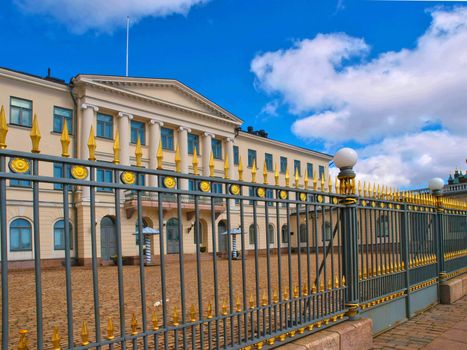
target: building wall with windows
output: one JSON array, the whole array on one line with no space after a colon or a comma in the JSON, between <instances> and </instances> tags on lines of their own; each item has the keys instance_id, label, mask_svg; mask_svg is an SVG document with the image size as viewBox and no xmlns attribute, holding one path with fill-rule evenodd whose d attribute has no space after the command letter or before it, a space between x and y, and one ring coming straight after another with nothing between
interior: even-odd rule
<instances>
[{"instance_id":1,"label":"building wall with windows","mask_svg":"<svg viewBox=\"0 0 467 350\"><path fill-rule=\"evenodd\" d=\"M294 165L300 163L301 178L312 166L314 175L322 168L324 178L328 177L328 166L331 156L239 130L242 120L176 80L89 75L76 75L69 84L0 68L0 103L5 109L9 130L7 138L8 149L30 151L31 117L36 113L42 138L40 144L41 154L60 155L60 129L66 119L71 139L70 150L71 158L88 159L87 141L92 126L96 136L96 156L99 161L112 162L114 137L118 131L120 140L120 164L135 165L135 145L139 136L143 152L143 167L155 169L157 148L162 143L164 169L174 170L176 149L181 153L181 173L192 173L193 152L196 148L201 175L209 175L209 159L212 151L215 165L214 177L223 177L225 156L230 161L229 178L238 179L238 161L242 160L245 181L251 180L248 158L254 152L257 169L257 182L263 182L263 166L266 160L268 183L273 184L276 164L281 173L280 184L285 185L284 163L281 170L281 159L286 160L292 183L295 170ZM79 263L88 263L91 256L90 232L93 225L96 231L98 254L107 256L113 252L108 241L101 238L112 230L111 223L115 214L114 196L103 187L96 190L96 221L90 222L89 190L70 186L69 199L71 211L70 222L72 228L73 254ZM63 192L60 185L40 183L40 217L41 257L47 260L62 259L63 223L56 224L63 219ZM9 224L20 217L33 225L30 182L7 183L8 208L7 213ZM278 228L276 218L267 224L264 220L264 203L257 206L258 217L257 242L260 249L266 248L266 231L274 238L274 246L288 244L282 240L278 244L277 233L287 221L285 209L280 208ZM20 250L12 249L8 258L17 261L32 260L34 243L32 227L29 237L26 223L22 220L17 227L9 227ZM135 234L137 214L128 215L123 205L120 209L123 255L135 257L138 253ZM188 213L192 209L189 203L183 206L181 222L184 253L195 253L193 220ZM212 228L210 206L201 210L201 246L212 252ZM143 216L146 222L158 230L159 224L152 197L143 202ZM249 228L253 221L252 205L245 200L245 224L244 233L247 249L254 248L254 242L249 239ZM163 235L173 234L174 220L177 216L175 208L164 208ZM39 173L57 176L69 176L69 171L51 163L42 165ZM231 228L240 226L239 204L231 199ZM220 209L215 225L217 232L225 228L226 214ZM99 181L111 181L111 172L102 171L96 174ZM156 255L159 251L159 240L156 235L151 241L152 250ZM156 179L148 176L142 180L146 186L156 186ZM131 204L131 194L124 193L125 203ZM224 249L226 244L217 237L219 249ZM184 181L181 186L188 190L191 183ZM165 252L172 248L167 246Z\"/></svg>"}]
</instances>

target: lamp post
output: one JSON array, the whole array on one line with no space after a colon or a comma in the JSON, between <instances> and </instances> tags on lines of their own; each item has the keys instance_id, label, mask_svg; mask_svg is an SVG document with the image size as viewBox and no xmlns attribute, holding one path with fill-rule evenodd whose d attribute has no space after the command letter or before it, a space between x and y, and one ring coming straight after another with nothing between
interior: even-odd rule
<instances>
[{"instance_id":1,"label":"lamp post","mask_svg":"<svg viewBox=\"0 0 467 350\"><path fill-rule=\"evenodd\" d=\"M357 319L359 311L359 295L358 262L357 213L357 199L355 195L355 173L353 168L357 162L358 156L355 150L348 148L341 148L335 155L333 159L334 163L340 170L338 178L341 182L341 189L340 193L345 195L339 202L345 206L341 210L341 225L342 229L343 271L347 284L345 292L345 305L348 310L347 313L350 319Z\"/></svg>"},{"instance_id":2,"label":"lamp post","mask_svg":"<svg viewBox=\"0 0 467 350\"><path fill-rule=\"evenodd\" d=\"M438 273L441 281L443 279L445 274L444 253L443 226L443 210L441 198L443 193L444 182L443 179L437 177L431 179L428 184L431 191L436 200L437 213L436 216L436 231L437 243Z\"/></svg>"}]
</instances>

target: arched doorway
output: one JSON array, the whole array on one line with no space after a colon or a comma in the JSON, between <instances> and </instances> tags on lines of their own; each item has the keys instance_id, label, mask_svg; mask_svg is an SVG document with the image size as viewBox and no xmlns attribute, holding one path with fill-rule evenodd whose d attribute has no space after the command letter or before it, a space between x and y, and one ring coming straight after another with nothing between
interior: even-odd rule
<instances>
[{"instance_id":1,"label":"arched doorway","mask_svg":"<svg viewBox=\"0 0 467 350\"><path fill-rule=\"evenodd\" d=\"M110 260L112 256L117 255L117 239L115 225L113 218L109 216L105 216L101 221L100 227L101 239L101 258L104 260Z\"/></svg>"},{"instance_id":2,"label":"arched doorway","mask_svg":"<svg viewBox=\"0 0 467 350\"><path fill-rule=\"evenodd\" d=\"M180 233L178 229L178 219L176 218L172 218L167 221L166 227L167 239L167 252L168 254L172 254L179 253L179 247Z\"/></svg>"},{"instance_id":3,"label":"arched doorway","mask_svg":"<svg viewBox=\"0 0 467 350\"><path fill-rule=\"evenodd\" d=\"M225 221L221 220L218 224L218 230L217 228L218 238L218 252L221 253L227 253L228 249L227 244L228 243L227 239L227 235L223 234L223 233L227 231L227 226Z\"/></svg>"}]
</instances>

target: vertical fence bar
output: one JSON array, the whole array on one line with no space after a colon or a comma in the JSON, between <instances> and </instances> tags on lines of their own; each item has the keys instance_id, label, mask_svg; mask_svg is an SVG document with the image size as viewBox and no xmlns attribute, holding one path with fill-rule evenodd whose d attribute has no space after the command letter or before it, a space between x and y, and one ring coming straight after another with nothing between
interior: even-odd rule
<instances>
[{"instance_id":1,"label":"vertical fence bar","mask_svg":"<svg viewBox=\"0 0 467 350\"><path fill-rule=\"evenodd\" d=\"M406 292L406 317L410 318L411 314L410 291L410 268L409 261L410 263L409 244L409 239L410 235L408 223L409 223L409 215L407 205L405 202L402 206L403 209L401 221L401 239L402 257L402 261L405 267L405 271L404 275Z\"/></svg>"},{"instance_id":2,"label":"vertical fence bar","mask_svg":"<svg viewBox=\"0 0 467 350\"><path fill-rule=\"evenodd\" d=\"M42 289L41 272L40 229L39 197L39 183L36 179L33 183L33 219L34 241L34 262L35 272L36 294L36 317L37 339L37 347L39 350L43 348L43 335L42 312ZM34 159L33 162L33 174L38 177L39 174L39 169L38 160Z\"/></svg>"},{"instance_id":3,"label":"vertical fence bar","mask_svg":"<svg viewBox=\"0 0 467 350\"><path fill-rule=\"evenodd\" d=\"M140 292L142 315L142 323L143 343L144 349L147 350L148 348L148 339L146 335L147 326L146 307L146 299L145 276L144 263L143 244L145 240L143 229L144 229L142 218L142 205L141 190L137 190L137 212L138 228L139 244L138 248L139 260L140 284ZM137 182L140 186L140 177L137 173Z\"/></svg>"},{"instance_id":4,"label":"vertical fence bar","mask_svg":"<svg viewBox=\"0 0 467 350\"><path fill-rule=\"evenodd\" d=\"M7 201L6 194L6 178L0 178L0 230L1 238L0 236L1 252L1 270L2 292L2 349L8 349L9 335L9 322L8 291L8 262L7 239L7 224L6 205ZM0 154L0 172L6 172L6 157Z\"/></svg>"}]
</instances>

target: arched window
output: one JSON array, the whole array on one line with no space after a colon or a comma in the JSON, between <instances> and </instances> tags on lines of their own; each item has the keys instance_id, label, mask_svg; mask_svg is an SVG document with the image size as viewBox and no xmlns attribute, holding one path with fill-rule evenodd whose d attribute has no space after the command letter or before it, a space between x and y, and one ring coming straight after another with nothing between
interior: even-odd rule
<instances>
[{"instance_id":1,"label":"arched window","mask_svg":"<svg viewBox=\"0 0 467 350\"><path fill-rule=\"evenodd\" d=\"M65 250L65 224L64 219L60 220L55 223L53 228L54 232L54 250ZM73 236L72 231L73 233L72 225L73 224L69 223L69 241L70 249L73 249Z\"/></svg>"},{"instance_id":2,"label":"arched window","mask_svg":"<svg viewBox=\"0 0 467 350\"><path fill-rule=\"evenodd\" d=\"M288 227L285 223L284 225L282 225L281 231L282 243L287 243L289 242Z\"/></svg>"},{"instance_id":3,"label":"arched window","mask_svg":"<svg viewBox=\"0 0 467 350\"><path fill-rule=\"evenodd\" d=\"M299 232L300 238L300 243L306 243L307 241L307 229L306 224L302 223L301 225L300 223L300 228Z\"/></svg>"},{"instance_id":4,"label":"arched window","mask_svg":"<svg viewBox=\"0 0 467 350\"><path fill-rule=\"evenodd\" d=\"M388 237L389 235L389 219L387 215L382 215L377 219L376 236L379 237Z\"/></svg>"},{"instance_id":5,"label":"arched window","mask_svg":"<svg viewBox=\"0 0 467 350\"><path fill-rule=\"evenodd\" d=\"M324 224L324 237L325 241L327 241L331 240L332 232L332 230L330 222L326 221Z\"/></svg>"},{"instance_id":6,"label":"arched window","mask_svg":"<svg viewBox=\"0 0 467 350\"><path fill-rule=\"evenodd\" d=\"M274 234L275 228L273 224L269 223L268 226L268 230L269 244L274 244Z\"/></svg>"},{"instance_id":7,"label":"arched window","mask_svg":"<svg viewBox=\"0 0 467 350\"><path fill-rule=\"evenodd\" d=\"M32 233L31 224L27 220L19 218L11 222L10 227L10 251L32 251L31 236L31 231Z\"/></svg>"},{"instance_id":8,"label":"arched window","mask_svg":"<svg viewBox=\"0 0 467 350\"><path fill-rule=\"evenodd\" d=\"M252 223L249 227L249 244L251 245L255 244L256 240L256 236L255 227Z\"/></svg>"}]
</instances>

